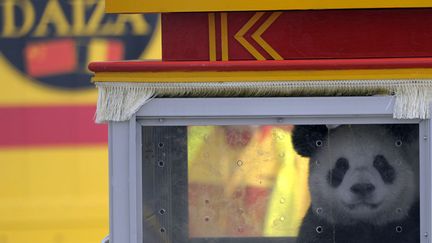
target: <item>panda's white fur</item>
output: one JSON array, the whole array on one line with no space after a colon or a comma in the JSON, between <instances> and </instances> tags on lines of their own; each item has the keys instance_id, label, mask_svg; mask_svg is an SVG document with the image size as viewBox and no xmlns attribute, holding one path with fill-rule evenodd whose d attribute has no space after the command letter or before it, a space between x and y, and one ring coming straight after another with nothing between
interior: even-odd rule
<instances>
[{"instance_id":1,"label":"panda's white fur","mask_svg":"<svg viewBox=\"0 0 432 243\"><path fill-rule=\"evenodd\" d=\"M310 164L309 188L312 200L312 207L315 211L320 207L320 216L325 218L331 223L353 224L359 221L371 223L375 225L382 225L392 221L400 220L407 216L409 210L418 197L418 174L414 165L418 165L418 153L409 153L405 148L408 144L396 146L396 140L389 131L378 125L357 125L355 126L342 126L336 129L332 129L321 147L310 159L316 162ZM327 173L332 170L337 160L342 157L349 161L350 167L346 173L342 182L338 187L332 188L326 180ZM383 155L395 170L396 174L393 184L385 184L379 173L373 166L374 156ZM349 190L355 183L372 183L376 188L371 197L362 201ZM369 204L378 205L373 209Z\"/></svg>"},{"instance_id":2,"label":"panda's white fur","mask_svg":"<svg viewBox=\"0 0 432 243\"><path fill-rule=\"evenodd\" d=\"M401 243L419 242L419 168L418 125L402 125L398 126L388 125L344 125L330 129L324 126L296 126L293 135L294 147L300 155L310 157L309 188L311 199L311 205L303 221L297 242L302 243L328 243L332 242L369 243L380 243L384 242ZM357 185L367 185L367 194L358 194L353 188ZM384 161L387 169L377 169L377 163ZM403 232L395 233L397 227L403 228ZM319 227L323 232L317 233Z\"/></svg>"}]
</instances>

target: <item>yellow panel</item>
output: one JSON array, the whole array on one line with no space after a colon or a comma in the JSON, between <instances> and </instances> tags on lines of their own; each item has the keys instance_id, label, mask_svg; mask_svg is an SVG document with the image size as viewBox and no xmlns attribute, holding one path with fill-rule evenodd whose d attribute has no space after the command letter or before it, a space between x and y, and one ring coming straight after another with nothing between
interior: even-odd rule
<instances>
[{"instance_id":1,"label":"yellow panel","mask_svg":"<svg viewBox=\"0 0 432 243\"><path fill-rule=\"evenodd\" d=\"M92 146L42 147L0 149L0 242L20 243L37 242L99 242L108 232L108 161L106 145L94 145ZM2 238L8 240L2 242Z\"/></svg>"},{"instance_id":2,"label":"yellow panel","mask_svg":"<svg viewBox=\"0 0 432 243\"><path fill-rule=\"evenodd\" d=\"M100 242L108 234L108 230L104 228L86 228L82 228L74 229L75 228L69 229L58 228L46 230L37 229L35 230L0 230L0 242L5 243L96 243Z\"/></svg>"},{"instance_id":3,"label":"yellow panel","mask_svg":"<svg viewBox=\"0 0 432 243\"><path fill-rule=\"evenodd\" d=\"M98 72L92 79L95 82L168 82L223 82L254 82L277 81L302 80L359 80L364 79L368 80L391 79L428 79L432 78L432 69L411 69L379 69L357 70L332 70L312 71L308 70L300 71L243 71L221 72L209 72L205 71L199 72L131 72Z\"/></svg>"},{"instance_id":4,"label":"yellow panel","mask_svg":"<svg viewBox=\"0 0 432 243\"><path fill-rule=\"evenodd\" d=\"M361 8L398 8L421 7L432 7L432 1L428 0L368 0L358 1L336 0L264 0L251 0L247 1L239 0L225 0L213 1L191 0L139 0L106 0L106 11L114 13L130 13L159 12L194 12L217 11L244 11L273 10L308 9L338 9Z\"/></svg>"}]
</instances>

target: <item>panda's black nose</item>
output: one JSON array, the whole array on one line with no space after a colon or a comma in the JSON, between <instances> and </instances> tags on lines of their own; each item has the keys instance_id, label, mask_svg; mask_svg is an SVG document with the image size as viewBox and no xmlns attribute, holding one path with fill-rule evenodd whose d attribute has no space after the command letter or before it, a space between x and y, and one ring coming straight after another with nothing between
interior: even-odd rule
<instances>
[{"instance_id":1,"label":"panda's black nose","mask_svg":"<svg viewBox=\"0 0 432 243\"><path fill-rule=\"evenodd\" d=\"M357 183L359 184L354 184L350 189L353 193L363 197L368 195L372 193L375 189L375 187L373 184L369 183Z\"/></svg>"}]
</instances>

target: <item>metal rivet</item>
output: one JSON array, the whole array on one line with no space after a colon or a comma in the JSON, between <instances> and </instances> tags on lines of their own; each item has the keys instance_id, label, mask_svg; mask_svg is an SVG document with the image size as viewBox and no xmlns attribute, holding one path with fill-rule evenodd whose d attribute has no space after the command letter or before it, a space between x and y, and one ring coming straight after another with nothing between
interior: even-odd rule
<instances>
[{"instance_id":1,"label":"metal rivet","mask_svg":"<svg viewBox=\"0 0 432 243\"><path fill-rule=\"evenodd\" d=\"M277 121L277 123L282 123L283 122L283 118L278 118Z\"/></svg>"},{"instance_id":2,"label":"metal rivet","mask_svg":"<svg viewBox=\"0 0 432 243\"><path fill-rule=\"evenodd\" d=\"M401 233L403 229L402 226L396 226L396 231L397 233Z\"/></svg>"},{"instance_id":3,"label":"metal rivet","mask_svg":"<svg viewBox=\"0 0 432 243\"><path fill-rule=\"evenodd\" d=\"M167 232L166 231L166 229L162 227L161 229L160 227L160 232L163 233Z\"/></svg>"},{"instance_id":4,"label":"metal rivet","mask_svg":"<svg viewBox=\"0 0 432 243\"><path fill-rule=\"evenodd\" d=\"M237 160L236 164L237 162L237 166L239 166L239 167L243 165L243 161L241 160Z\"/></svg>"},{"instance_id":5,"label":"metal rivet","mask_svg":"<svg viewBox=\"0 0 432 243\"><path fill-rule=\"evenodd\" d=\"M424 136L423 139L426 140L428 139L428 136Z\"/></svg>"},{"instance_id":6,"label":"metal rivet","mask_svg":"<svg viewBox=\"0 0 432 243\"><path fill-rule=\"evenodd\" d=\"M402 141L401 140L397 140L395 143L395 146L398 147L402 146Z\"/></svg>"},{"instance_id":7,"label":"metal rivet","mask_svg":"<svg viewBox=\"0 0 432 243\"><path fill-rule=\"evenodd\" d=\"M402 214L402 209L401 208L397 208L396 211L396 212L400 214L401 212Z\"/></svg>"},{"instance_id":8,"label":"metal rivet","mask_svg":"<svg viewBox=\"0 0 432 243\"><path fill-rule=\"evenodd\" d=\"M316 160L315 163L315 164L319 166L320 165L320 161Z\"/></svg>"},{"instance_id":9,"label":"metal rivet","mask_svg":"<svg viewBox=\"0 0 432 243\"><path fill-rule=\"evenodd\" d=\"M315 144L316 144L317 147L321 147L323 144L322 140L317 140Z\"/></svg>"},{"instance_id":10,"label":"metal rivet","mask_svg":"<svg viewBox=\"0 0 432 243\"><path fill-rule=\"evenodd\" d=\"M322 208L317 208L316 211L317 214L321 214L323 210Z\"/></svg>"},{"instance_id":11,"label":"metal rivet","mask_svg":"<svg viewBox=\"0 0 432 243\"><path fill-rule=\"evenodd\" d=\"M159 148L160 148L164 147L164 143L161 142L158 144Z\"/></svg>"},{"instance_id":12,"label":"metal rivet","mask_svg":"<svg viewBox=\"0 0 432 243\"><path fill-rule=\"evenodd\" d=\"M166 212L166 210L164 209L160 209L159 213L160 215L164 215Z\"/></svg>"},{"instance_id":13,"label":"metal rivet","mask_svg":"<svg viewBox=\"0 0 432 243\"><path fill-rule=\"evenodd\" d=\"M164 167L165 164L164 161L159 161L158 164L159 167Z\"/></svg>"},{"instance_id":14,"label":"metal rivet","mask_svg":"<svg viewBox=\"0 0 432 243\"><path fill-rule=\"evenodd\" d=\"M160 123L163 123L165 121L163 120L165 119L161 118L159 120Z\"/></svg>"},{"instance_id":15,"label":"metal rivet","mask_svg":"<svg viewBox=\"0 0 432 243\"><path fill-rule=\"evenodd\" d=\"M280 201L281 204L284 204L285 200L284 198L281 198Z\"/></svg>"},{"instance_id":16,"label":"metal rivet","mask_svg":"<svg viewBox=\"0 0 432 243\"><path fill-rule=\"evenodd\" d=\"M207 222L211 221L210 220L210 217L208 216L207 216L203 219Z\"/></svg>"},{"instance_id":17,"label":"metal rivet","mask_svg":"<svg viewBox=\"0 0 432 243\"><path fill-rule=\"evenodd\" d=\"M428 237L428 232L425 232L424 235L424 237Z\"/></svg>"},{"instance_id":18,"label":"metal rivet","mask_svg":"<svg viewBox=\"0 0 432 243\"><path fill-rule=\"evenodd\" d=\"M323 227L322 226L318 226L317 228L316 226L316 232L320 234L321 233L323 232Z\"/></svg>"},{"instance_id":19,"label":"metal rivet","mask_svg":"<svg viewBox=\"0 0 432 243\"><path fill-rule=\"evenodd\" d=\"M285 220L284 216L281 216L280 219L280 221L284 221Z\"/></svg>"},{"instance_id":20,"label":"metal rivet","mask_svg":"<svg viewBox=\"0 0 432 243\"><path fill-rule=\"evenodd\" d=\"M280 157L282 158L285 157L285 153L280 153L279 156Z\"/></svg>"}]
</instances>

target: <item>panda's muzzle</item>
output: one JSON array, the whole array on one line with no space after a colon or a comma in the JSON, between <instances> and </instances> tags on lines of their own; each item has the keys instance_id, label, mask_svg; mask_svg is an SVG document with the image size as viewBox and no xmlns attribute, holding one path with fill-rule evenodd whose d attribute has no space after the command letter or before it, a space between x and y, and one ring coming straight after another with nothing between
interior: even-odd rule
<instances>
[{"instance_id":1,"label":"panda's muzzle","mask_svg":"<svg viewBox=\"0 0 432 243\"><path fill-rule=\"evenodd\" d=\"M351 193L355 196L355 199L351 202L349 203L343 202L344 205L351 210L357 209L358 208L362 208L377 209L380 205L380 203L374 203L373 200L374 196L373 193L375 192L376 188L374 184L370 183L362 182L364 183L357 183L351 186L350 189Z\"/></svg>"},{"instance_id":2,"label":"panda's muzzle","mask_svg":"<svg viewBox=\"0 0 432 243\"><path fill-rule=\"evenodd\" d=\"M375 190L375 186L373 184L369 183L359 183L355 184L350 188L351 192L361 198L369 197Z\"/></svg>"}]
</instances>

